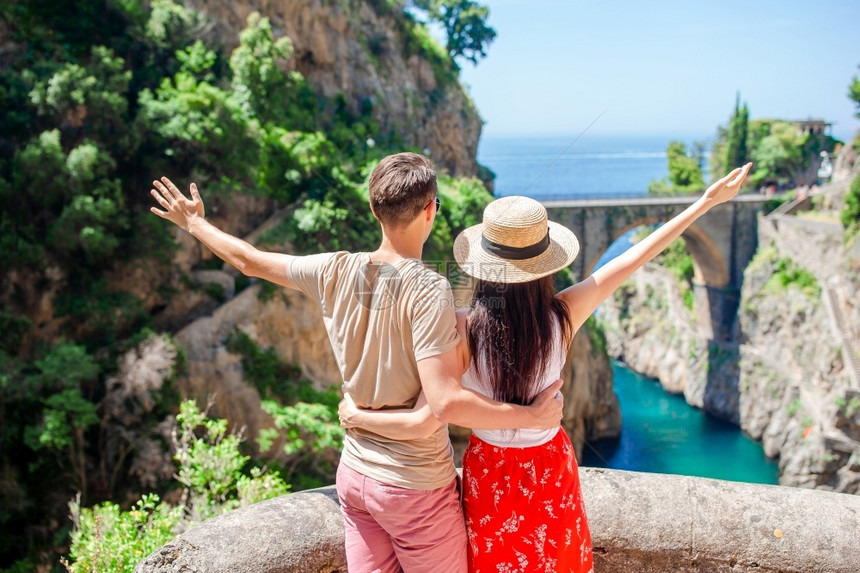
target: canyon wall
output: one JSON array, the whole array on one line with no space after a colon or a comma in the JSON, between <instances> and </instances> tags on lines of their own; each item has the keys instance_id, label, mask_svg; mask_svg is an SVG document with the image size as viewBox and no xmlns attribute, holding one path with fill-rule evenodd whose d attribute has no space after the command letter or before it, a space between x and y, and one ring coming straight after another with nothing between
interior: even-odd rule
<instances>
[{"instance_id":1,"label":"canyon wall","mask_svg":"<svg viewBox=\"0 0 860 573\"><path fill-rule=\"evenodd\" d=\"M627 363L632 369L659 380L668 392L683 394L688 403L739 425L746 433L763 443L766 455L780 458L780 484L860 493L860 390L856 374L858 328L860 317L860 243L845 240L841 227L820 210L817 218L794 214L759 218L759 250L745 272L736 327L737 343L717 343L698 334L693 312L682 303L676 278L661 268L650 264L636 273L601 310L600 318L606 332L610 355ZM838 210L843 185L816 202Z\"/></svg>"},{"instance_id":2,"label":"canyon wall","mask_svg":"<svg viewBox=\"0 0 860 573\"><path fill-rule=\"evenodd\" d=\"M462 85L422 54L422 43L408 29L409 21L398 13L402 8L401 4L367 0L328 2L321 0L264 0L233 2L226 0L191 0L190 5L211 18L208 36L231 49L238 41L238 34L245 26L248 15L256 11L269 18L277 35L286 35L291 39L294 53L289 65L298 70L319 93L331 97L343 95L355 113L371 105L373 116L384 133L401 135L406 145L426 151L437 165L455 175L471 176L477 173L476 153L482 122L472 101Z\"/></svg>"}]
</instances>

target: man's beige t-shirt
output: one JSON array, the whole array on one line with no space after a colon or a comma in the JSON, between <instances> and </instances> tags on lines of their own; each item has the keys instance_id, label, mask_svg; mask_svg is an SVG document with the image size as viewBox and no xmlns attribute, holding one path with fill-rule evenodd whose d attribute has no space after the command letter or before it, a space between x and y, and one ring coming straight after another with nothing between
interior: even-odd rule
<instances>
[{"instance_id":1,"label":"man's beige t-shirt","mask_svg":"<svg viewBox=\"0 0 860 573\"><path fill-rule=\"evenodd\" d=\"M394 264L371 262L369 253L336 252L294 258L287 270L288 278L302 291L320 304L326 329L347 389L358 407L378 409L412 408L422 390L416 362L452 350L459 343L452 292L448 281L416 259L405 259ZM412 489L427 490L447 485L456 476L447 428L444 424L429 438L397 441L362 429L347 429L341 460L346 466L381 482Z\"/></svg>"}]
</instances>

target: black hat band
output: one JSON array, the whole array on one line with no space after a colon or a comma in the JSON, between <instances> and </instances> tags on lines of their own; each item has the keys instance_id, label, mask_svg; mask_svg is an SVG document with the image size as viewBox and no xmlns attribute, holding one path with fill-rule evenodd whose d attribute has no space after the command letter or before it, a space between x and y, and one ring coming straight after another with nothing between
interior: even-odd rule
<instances>
[{"instance_id":1,"label":"black hat band","mask_svg":"<svg viewBox=\"0 0 860 573\"><path fill-rule=\"evenodd\" d=\"M532 258L541 255L549 248L550 244L549 229L542 240L532 245L524 247L513 247L493 242L488 239L482 233L481 242L482 248L488 253L504 259L515 260L522 260Z\"/></svg>"}]
</instances>

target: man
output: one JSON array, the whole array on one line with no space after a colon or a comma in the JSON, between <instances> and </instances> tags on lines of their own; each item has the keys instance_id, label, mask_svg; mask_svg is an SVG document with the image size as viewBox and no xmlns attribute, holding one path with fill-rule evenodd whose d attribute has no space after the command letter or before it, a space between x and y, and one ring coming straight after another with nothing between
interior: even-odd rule
<instances>
[{"instance_id":1,"label":"man","mask_svg":"<svg viewBox=\"0 0 860 573\"><path fill-rule=\"evenodd\" d=\"M383 238L378 250L368 254L343 252L296 256L260 251L242 240L222 232L205 220L203 204L195 184L190 185L190 201L165 177L150 191L163 210L153 207L151 212L180 226L241 272L301 291L320 304L326 328L348 393L359 407L380 409L412 407L422 390L436 419L478 429L531 428L547 429L559 426L562 404L552 399L560 385L560 380L540 395L530 407L498 403L461 386L456 348L458 339L451 287L444 278L424 266L419 259L439 208L435 172L428 158L409 152L385 157L372 172L369 184L370 208L381 225ZM359 429L347 430L337 478L337 488L345 523L348 566L351 572L375 572L466 571L466 537L447 427L443 425L426 438L400 441Z\"/></svg>"}]
</instances>

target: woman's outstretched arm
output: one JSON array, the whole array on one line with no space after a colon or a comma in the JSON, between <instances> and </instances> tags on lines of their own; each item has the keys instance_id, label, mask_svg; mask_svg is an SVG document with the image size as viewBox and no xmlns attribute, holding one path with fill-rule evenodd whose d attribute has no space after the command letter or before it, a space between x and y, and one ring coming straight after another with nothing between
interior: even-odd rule
<instances>
[{"instance_id":1,"label":"woman's outstretched arm","mask_svg":"<svg viewBox=\"0 0 860 573\"><path fill-rule=\"evenodd\" d=\"M410 409L382 410L363 410L358 408L346 391L344 397L339 406L340 425L346 429L358 427L386 437L390 439L400 440L417 439L429 437L442 425L433 414L423 392L419 396L414 407Z\"/></svg>"},{"instance_id":2,"label":"woman's outstretched arm","mask_svg":"<svg viewBox=\"0 0 860 573\"><path fill-rule=\"evenodd\" d=\"M697 201L642 240L580 282L560 292L557 296L566 303L569 310L574 331L578 330L599 305L605 300L639 268L654 258L679 236L697 219L713 207L730 200L737 194L751 168L752 162L737 168L710 186Z\"/></svg>"}]
</instances>

